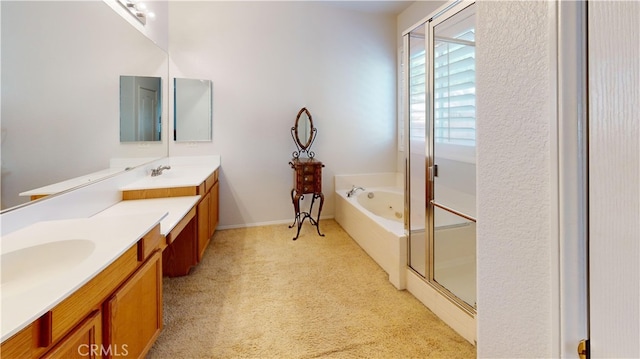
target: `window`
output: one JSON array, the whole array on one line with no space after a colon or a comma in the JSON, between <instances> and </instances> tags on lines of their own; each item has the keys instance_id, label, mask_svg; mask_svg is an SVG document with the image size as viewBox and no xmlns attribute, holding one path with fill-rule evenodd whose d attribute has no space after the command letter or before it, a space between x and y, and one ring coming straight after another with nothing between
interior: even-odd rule
<instances>
[{"instance_id":1,"label":"window","mask_svg":"<svg viewBox=\"0 0 640 359\"><path fill-rule=\"evenodd\" d=\"M434 138L436 142L458 145L475 146L475 37L474 30L470 29L453 38L435 38L434 63ZM426 53L423 47L416 50L417 40L413 45L409 58L409 85L408 89L409 101L409 137L414 139L425 138L426 108Z\"/></svg>"},{"instance_id":2,"label":"window","mask_svg":"<svg viewBox=\"0 0 640 359\"><path fill-rule=\"evenodd\" d=\"M437 37L434 42L434 138L436 142L470 146L475 146L475 55L474 30L470 29L453 38Z\"/></svg>"}]
</instances>

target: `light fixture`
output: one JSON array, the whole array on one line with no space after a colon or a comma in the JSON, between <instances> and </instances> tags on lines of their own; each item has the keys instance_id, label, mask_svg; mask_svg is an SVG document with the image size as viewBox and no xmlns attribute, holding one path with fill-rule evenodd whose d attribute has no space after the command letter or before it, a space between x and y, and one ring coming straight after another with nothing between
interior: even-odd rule
<instances>
[{"instance_id":1,"label":"light fixture","mask_svg":"<svg viewBox=\"0 0 640 359\"><path fill-rule=\"evenodd\" d=\"M155 14L152 12L150 12L145 4L137 0L116 0L126 9L127 9L130 14L144 25L146 25L147 18L151 18L151 19L155 18Z\"/></svg>"}]
</instances>

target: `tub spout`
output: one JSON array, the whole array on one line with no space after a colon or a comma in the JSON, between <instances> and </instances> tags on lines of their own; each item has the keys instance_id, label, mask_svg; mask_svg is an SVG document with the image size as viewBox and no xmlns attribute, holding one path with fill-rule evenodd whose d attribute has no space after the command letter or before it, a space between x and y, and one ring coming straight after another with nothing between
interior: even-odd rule
<instances>
[{"instance_id":1,"label":"tub spout","mask_svg":"<svg viewBox=\"0 0 640 359\"><path fill-rule=\"evenodd\" d=\"M358 190L362 190L364 191L365 189L361 187L356 187L355 185L351 187L353 188L347 192L347 197L351 197L356 194L357 189Z\"/></svg>"}]
</instances>

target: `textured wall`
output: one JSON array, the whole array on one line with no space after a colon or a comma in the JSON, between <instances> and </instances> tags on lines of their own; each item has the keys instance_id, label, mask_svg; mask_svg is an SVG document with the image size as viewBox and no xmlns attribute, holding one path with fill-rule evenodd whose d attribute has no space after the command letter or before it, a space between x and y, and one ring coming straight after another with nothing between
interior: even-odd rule
<instances>
[{"instance_id":1,"label":"textured wall","mask_svg":"<svg viewBox=\"0 0 640 359\"><path fill-rule=\"evenodd\" d=\"M477 227L478 285L478 357L552 357L552 340L550 251L550 124L555 115L551 55L555 36L549 21L551 3L527 1L500 2L480 1L477 5L477 146L478 223Z\"/></svg>"}]
</instances>

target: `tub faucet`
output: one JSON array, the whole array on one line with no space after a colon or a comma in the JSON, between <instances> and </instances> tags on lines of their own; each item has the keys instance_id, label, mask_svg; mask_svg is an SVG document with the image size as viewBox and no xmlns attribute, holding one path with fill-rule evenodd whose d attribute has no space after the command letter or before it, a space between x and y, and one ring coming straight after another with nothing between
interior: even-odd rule
<instances>
[{"instance_id":1,"label":"tub faucet","mask_svg":"<svg viewBox=\"0 0 640 359\"><path fill-rule=\"evenodd\" d=\"M365 189L361 187L356 187L355 185L351 187L353 188L347 192L347 197L351 197L356 194L357 189L358 190L362 190L364 191Z\"/></svg>"},{"instance_id":2,"label":"tub faucet","mask_svg":"<svg viewBox=\"0 0 640 359\"><path fill-rule=\"evenodd\" d=\"M169 166L163 166L161 165L157 167L159 168L152 169L151 176L153 177L158 176L162 174L163 170L167 169L167 170L172 168Z\"/></svg>"}]
</instances>

